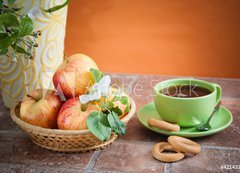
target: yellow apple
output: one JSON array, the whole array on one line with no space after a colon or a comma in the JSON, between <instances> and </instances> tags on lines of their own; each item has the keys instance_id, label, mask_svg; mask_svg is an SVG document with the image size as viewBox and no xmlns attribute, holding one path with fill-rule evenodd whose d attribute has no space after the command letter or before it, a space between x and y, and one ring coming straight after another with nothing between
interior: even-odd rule
<instances>
[{"instance_id":1,"label":"yellow apple","mask_svg":"<svg viewBox=\"0 0 240 173\"><path fill-rule=\"evenodd\" d=\"M58 113L62 105L62 102L59 97L54 90L40 89L36 89L31 92L26 96L23 98L20 109L20 118L24 121L28 123L33 125L38 126L45 128L57 128L57 119Z\"/></svg>"}]
</instances>

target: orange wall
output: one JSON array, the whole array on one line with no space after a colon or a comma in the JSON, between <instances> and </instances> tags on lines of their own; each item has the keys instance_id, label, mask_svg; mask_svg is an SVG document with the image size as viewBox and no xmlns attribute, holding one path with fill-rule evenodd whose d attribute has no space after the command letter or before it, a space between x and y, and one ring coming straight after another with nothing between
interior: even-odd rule
<instances>
[{"instance_id":1,"label":"orange wall","mask_svg":"<svg viewBox=\"0 0 240 173\"><path fill-rule=\"evenodd\" d=\"M102 70L108 72L131 73L163 74L178 75L203 76L228 77L240 77L240 0L71 0L68 16L66 44L66 53L69 55L80 52L88 55L94 59Z\"/></svg>"}]
</instances>

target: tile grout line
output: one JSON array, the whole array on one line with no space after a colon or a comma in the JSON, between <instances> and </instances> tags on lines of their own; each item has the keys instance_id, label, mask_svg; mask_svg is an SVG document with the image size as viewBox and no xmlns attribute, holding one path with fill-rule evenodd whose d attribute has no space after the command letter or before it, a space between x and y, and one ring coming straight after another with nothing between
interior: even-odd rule
<instances>
[{"instance_id":1,"label":"tile grout line","mask_svg":"<svg viewBox=\"0 0 240 173\"><path fill-rule=\"evenodd\" d=\"M223 100L224 102L224 100L228 101L231 100L236 101L240 101L240 98L238 97L232 97L226 96L222 96L221 100Z\"/></svg>"},{"instance_id":2,"label":"tile grout line","mask_svg":"<svg viewBox=\"0 0 240 173\"><path fill-rule=\"evenodd\" d=\"M165 162L164 169L163 173L170 173L171 171L172 163L166 163Z\"/></svg>"},{"instance_id":3,"label":"tile grout line","mask_svg":"<svg viewBox=\"0 0 240 173\"><path fill-rule=\"evenodd\" d=\"M133 76L142 77L142 76L147 77L164 77L179 78L192 78L207 79L225 80L240 81L240 79L239 78L235 78L221 77L214 77L208 76L210 77L204 76L188 76L190 75L185 76L177 75L161 74L152 74L136 73L117 73L107 72L107 74L114 75L129 76L129 75Z\"/></svg>"},{"instance_id":4,"label":"tile grout line","mask_svg":"<svg viewBox=\"0 0 240 173\"><path fill-rule=\"evenodd\" d=\"M101 170L95 171L91 170L93 171L87 171L87 173L126 173L124 172L119 171L115 171L103 170L105 171Z\"/></svg>"},{"instance_id":5,"label":"tile grout line","mask_svg":"<svg viewBox=\"0 0 240 173\"><path fill-rule=\"evenodd\" d=\"M5 135L14 135L27 136L23 131L15 130L0 130L0 134Z\"/></svg>"},{"instance_id":6,"label":"tile grout line","mask_svg":"<svg viewBox=\"0 0 240 173\"><path fill-rule=\"evenodd\" d=\"M31 169L39 169L39 165L34 165L22 163L9 163L11 162L1 163L0 161L0 167L3 167L8 168L8 166L12 166L10 167L12 168L16 169L15 168L19 169L20 167L24 169L30 168ZM74 170L75 171L76 169L79 170L79 167L60 167L56 165L52 166L48 165L44 165L44 168L48 170L55 171L53 170L59 169L60 173L62 171L70 170ZM82 170L84 170L83 168Z\"/></svg>"},{"instance_id":7,"label":"tile grout line","mask_svg":"<svg viewBox=\"0 0 240 173\"><path fill-rule=\"evenodd\" d=\"M86 168L87 173L88 172L92 172L92 169L97 161L97 160L101 154L102 152L102 150L98 150L96 151L95 151L88 164Z\"/></svg>"},{"instance_id":8,"label":"tile grout line","mask_svg":"<svg viewBox=\"0 0 240 173\"><path fill-rule=\"evenodd\" d=\"M225 150L231 150L236 151L240 151L240 148L236 147L231 147L219 146L215 146L201 145L202 148L211 149Z\"/></svg>"},{"instance_id":9,"label":"tile grout line","mask_svg":"<svg viewBox=\"0 0 240 173\"><path fill-rule=\"evenodd\" d=\"M202 148L211 149L216 149L229 150L233 150L240 151L240 147L234 147L218 146L203 145L205 144L201 145ZM158 142L144 141L131 141L132 143L147 144L152 145ZM128 140L120 139L121 140L116 140L115 143L121 144L125 144L130 142Z\"/></svg>"}]
</instances>

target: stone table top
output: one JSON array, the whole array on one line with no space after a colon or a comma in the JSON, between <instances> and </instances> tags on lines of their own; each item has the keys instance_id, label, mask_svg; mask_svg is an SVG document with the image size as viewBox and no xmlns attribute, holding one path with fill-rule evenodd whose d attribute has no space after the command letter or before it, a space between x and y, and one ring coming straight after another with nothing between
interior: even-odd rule
<instances>
[{"instance_id":1,"label":"stone table top","mask_svg":"<svg viewBox=\"0 0 240 173\"><path fill-rule=\"evenodd\" d=\"M232 112L233 116L233 122L230 127L214 135L192 139L202 145L202 152L194 157L188 157L178 162L172 163L165 163L155 160L151 155L151 150L154 144L162 141L166 141L166 136L153 132L143 127L137 119L136 113L127 126L127 134L118 138L112 145L105 149L87 153L59 153L43 149L32 143L28 138L14 123L10 117L9 110L4 107L1 97L0 101L0 172L35 172L33 173L42 172L133 172L167 172L200 172L235 172L240 171L240 83L240 79L216 78L198 78L211 82L217 83L221 85L223 91L222 104ZM125 86L126 90L135 101L137 107L137 111L145 104L153 100L152 95L152 86L161 81L172 78L178 78L179 76L138 75L123 74L111 74L113 81Z\"/></svg>"}]
</instances>

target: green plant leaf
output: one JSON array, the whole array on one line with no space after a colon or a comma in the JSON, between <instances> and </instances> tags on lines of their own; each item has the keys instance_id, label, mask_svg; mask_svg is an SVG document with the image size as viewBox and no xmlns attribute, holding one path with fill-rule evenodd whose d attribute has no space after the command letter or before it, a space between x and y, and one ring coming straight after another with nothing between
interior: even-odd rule
<instances>
[{"instance_id":1,"label":"green plant leaf","mask_svg":"<svg viewBox=\"0 0 240 173\"><path fill-rule=\"evenodd\" d=\"M93 76L95 84L96 83L98 82L103 78L104 74L100 71L96 69L92 68L91 67L90 71Z\"/></svg>"},{"instance_id":2,"label":"green plant leaf","mask_svg":"<svg viewBox=\"0 0 240 173\"><path fill-rule=\"evenodd\" d=\"M31 34L33 30L33 22L32 20L29 16L25 15L22 19L20 25L20 32L19 36L21 37Z\"/></svg>"},{"instance_id":3,"label":"green plant leaf","mask_svg":"<svg viewBox=\"0 0 240 173\"><path fill-rule=\"evenodd\" d=\"M127 105L124 111L125 112L129 112L130 110L130 105Z\"/></svg>"},{"instance_id":4,"label":"green plant leaf","mask_svg":"<svg viewBox=\"0 0 240 173\"><path fill-rule=\"evenodd\" d=\"M15 3L16 0L8 0L8 4L12 4Z\"/></svg>"},{"instance_id":5,"label":"green plant leaf","mask_svg":"<svg viewBox=\"0 0 240 173\"><path fill-rule=\"evenodd\" d=\"M26 54L27 52L25 49L20 46L19 46L15 44L11 45L14 50L15 50L16 47L16 52L19 53Z\"/></svg>"},{"instance_id":6,"label":"green plant leaf","mask_svg":"<svg viewBox=\"0 0 240 173\"><path fill-rule=\"evenodd\" d=\"M110 127L107 117L107 115L103 113L102 113L100 117L100 120L103 125L107 127Z\"/></svg>"},{"instance_id":7,"label":"green plant leaf","mask_svg":"<svg viewBox=\"0 0 240 173\"><path fill-rule=\"evenodd\" d=\"M121 104L126 105L125 111L123 112L129 112L130 108L130 105L129 100L127 96L121 96L119 100Z\"/></svg>"},{"instance_id":8,"label":"green plant leaf","mask_svg":"<svg viewBox=\"0 0 240 173\"><path fill-rule=\"evenodd\" d=\"M109 102L107 102L107 107L111 109L114 107L114 103L111 101Z\"/></svg>"},{"instance_id":9,"label":"green plant leaf","mask_svg":"<svg viewBox=\"0 0 240 173\"><path fill-rule=\"evenodd\" d=\"M111 102L118 101L122 104L127 106L126 107L124 111L125 112L129 112L130 110L130 105L129 100L127 96L115 96L111 101Z\"/></svg>"},{"instance_id":10,"label":"green plant leaf","mask_svg":"<svg viewBox=\"0 0 240 173\"><path fill-rule=\"evenodd\" d=\"M12 46L13 42L15 42L18 37L18 32L13 33L11 36L9 36L1 37L0 40L0 50L2 50L7 49L11 44Z\"/></svg>"},{"instance_id":11,"label":"green plant leaf","mask_svg":"<svg viewBox=\"0 0 240 173\"><path fill-rule=\"evenodd\" d=\"M6 34L6 31L4 26L2 25L0 25L0 34Z\"/></svg>"},{"instance_id":12,"label":"green plant leaf","mask_svg":"<svg viewBox=\"0 0 240 173\"><path fill-rule=\"evenodd\" d=\"M69 4L70 0L66 0L65 3L64 3L60 5L58 5L54 7L47 9L42 9L46 12L51 13L60 9L64 7Z\"/></svg>"},{"instance_id":13,"label":"green plant leaf","mask_svg":"<svg viewBox=\"0 0 240 173\"><path fill-rule=\"evenodd\" d=\"M8 37L8 34L6 33L1 33L0 31L0 40L1 40Z\"/></svg>"},{"instance_id":14,"label":"green plant leaf","mask_svg":"<svg viewBox=\"0 0 240 173\"><path fill-rule=\"evenodd\" d=\"M3 0L0 0L0 7L4 6L3 5Z\"/></svg>"},{"instance_id":15,"label":"green plant leaf","mask_svg":"<svg viewBox=\"0 0 240 173\"><path fill-rule=\"evenodd\" d=\"M125 123L120 120L118 116L115 112L111 112L110 114L109 112L107 119L108 117L108 121L110 125L110 126L117 135L124 135L126 132L126 127Z\"/></svg>"},{"instance_id":16,"label":"green plant leaf","mask_svg":"<svg viewBox=\"0 0 240 173\"><path fill-rule=\"evenodd\" d=\"M117 114L118 116L122 115L122 113L121 109L117 106L115 108L114 106L111 110Z\"/></svg>"},{"instance_id":17,"label":"green plant leaf","mask_svg":"<svg viewBox=\"0 0 240 173\"><path fill-rule=\"evenodd\" d=\"M109 139L111 134L111 128L104 125L102 121L100 120L104 119L100 117L103 116L104 116L102 112L95 112L97 111L93 112L88 116L87 121L87 126L90 131L99 139L103 141L105 141Z\"/></svg>"},{"instance_id":18,"label":"green plant leaf","mask_svg":"<svg viewBox=\"0 0 240 173\"><path fill-rule=\"evenodd\" d=\"M123 96L119 97L119 100L121 104L126 105L128 104L128 97L126 96Z\"/></svg>"},{"instance_id":19,"label":"green plant leaf","mask_svg":"<svg viewBox=\"0 0 240 173\"><path fill-rule=\"evenodd\" d=\"M19 22L17 18L14 14L10 13L3 13L5 14L1 14L0 17L0 25L4 26L6 28L10 27L19 26Z\"/></svg>"},{"instance_id":20,"label":"green plant leaf","mask_svg":"<svg viewBox=\"0 0 240 173\"><path fill-rule=\"evenodd\" d=\"M2 49L4 50L0 50L0 55L5 55L8 51L8 49Z\"/></svg>"},{"instance_id":21,"label":"green plant leaf","mask_svg":"<svg viewBox=\"0 0 240 173\"><path fill-rule=\"evenodd\" d=\"M11 38L7 37L3 38L1 38L0 41L0 50L2 50L6 49L12 44L13 40Z\"/></svg>"}]
</instances>

